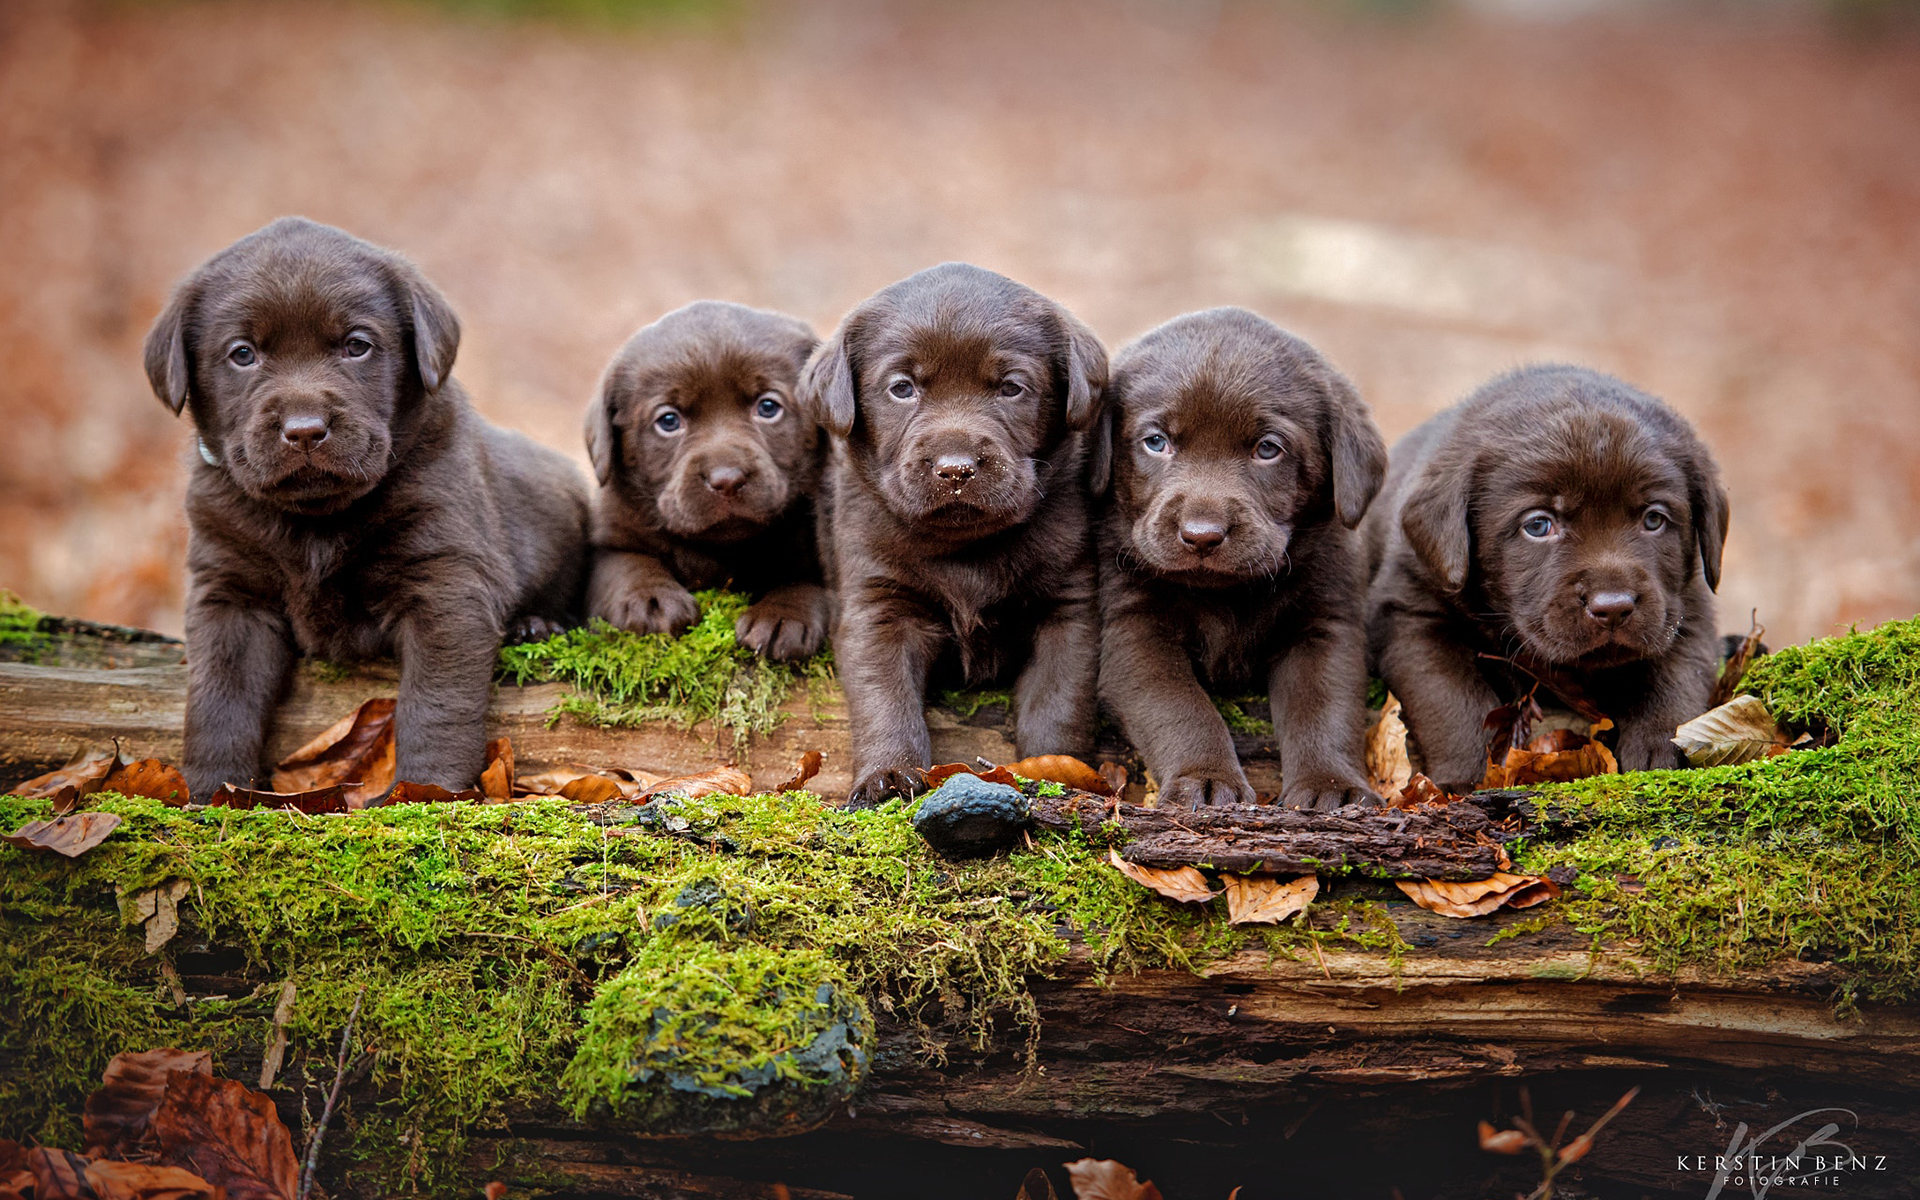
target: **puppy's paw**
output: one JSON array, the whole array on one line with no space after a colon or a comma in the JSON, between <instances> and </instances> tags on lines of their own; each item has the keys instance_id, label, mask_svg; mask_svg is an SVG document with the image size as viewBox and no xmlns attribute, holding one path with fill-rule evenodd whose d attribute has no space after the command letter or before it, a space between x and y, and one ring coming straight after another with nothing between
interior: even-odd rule
<instances>
[{"instance_id":1,"label":"puppy's paw","mask_svg":"<svg viewBox=\"0 0 1920 1200\"><path fill-rule=\"evenodd\" d=\"M182 771L186 778L191 799L197 803L206 803L225 785L231 783L235 788L252 789L262 783L256 767L239 763L197 763L189 762Z\"/></svg>"},{"instance_id":2,"label":"puppy's paw","mask_svg":"<svg viewBox=\"0 0 1920 1200\"><path fill-rule=\"evenodd\" d=\"M1283 806L1295 809L1314 811L1330 811L1352 804L1379 806L1384 802L1380 796L1365 785L1337 779L1323 779L1284 787L1280 799Z\"/></svg>"},{"instance_id":3,"label":"puppy's paw","mask_svg":"<svg viewBox=\"0 0 1920 1200\"><path fill-rule=\"evenodd\" d=\"M504 636L504 643L511 645L545 640L566 631L567 626L549 617L531 614L517 617L509 623Z\"/></svg>"},{"instance_id":4,"label":"puppy's paw","mask_svg":"<svg viewBox=\"0 0 1920 1200\"><path fill-rule=\"evenodd\" d=\"M633 588L611 600L593 614L622 629L638 633L666 633L678 636L698 620L698 606L691 593L677 583L669 582Z\"/></svg>"},{"instance_id":5,"label":"puppy's paw","mask_svg":"<svg viewBox=\"0 0 1920 1200\"><path fill-rule=\"evenodd\" d=\"M1163 783L1158 794L1158 804L1167 807L1194 809L1211 806L1250 805L1255 803L1256 793L1239 770L1216 769L1192 772L1177 775Z\"/></svg>"},{"instance_id":6,"label":"puppy's paw","mask_svg":"<svg viewBox=\"0 0 1920 1200\"><path fill-rule=\"evenodd\" d=\"M775 592L750 607L736 622L736 639L762 657L783 662L806 660L818 653L827 635L828 625L825 605L800 602Z\"/></svg>"},{"instance_id":7,"label":"puppy's paw","mask_svg":"<svg viewBox=\"0 0 1920 1200\"><path fill-rule=\"evenodd\" d=\"M1663 728L1642 729L1631 727L1624 728L1619 738L1616 758L1621 772L1661 769L1675 769L1688 765L1684 755L1670 740L1671 731Z\"/></svg>"},{"instance_id":8,"label":"puppy's paw","mask_svg":"<svg viewBox=\"0 0 1920 1200\"><path fill-rule=\"evenodd\" d=\"M875 768L864 772L855 782L849 793L846 808L862 809L875 807L894 797L910 799L926 789L925 773L920 768L902 765L898 766Z\"/></svg>"}]
</instances>

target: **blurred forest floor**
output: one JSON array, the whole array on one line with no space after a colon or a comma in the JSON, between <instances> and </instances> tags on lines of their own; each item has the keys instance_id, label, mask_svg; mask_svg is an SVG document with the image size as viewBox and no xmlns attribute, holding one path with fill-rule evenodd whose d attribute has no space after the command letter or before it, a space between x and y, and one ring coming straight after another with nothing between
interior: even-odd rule
<instances>
[{"instance_id":1,"label":"blurred forest floor","mask_svg":"<svg viewBox=\"0 0 1920 1200\"><path fill-rule=\"evenodd\" d=\"M1493 373L1530 360L1569 358L1616 372L1666 397L1698 423L1720 457L1734 500L1720 623L1743 631L1755 607L1776 645L1920 609L1920 36L1898 22L1864 26L1793 4L1700 6L1488 0L1465 6L1146 0L766 3L571 1L529 18L513 0L404 4L15 0L0 7L0 583L50 611L178 631L184 576L180 497L190 436L147 392L139 343L173 281L212 251L281 213L300 212L406 251L448 292L467 329L456 370L485 412L581 457L580 416L606 358L635 326L706 295L791 310L826 330L853 301L897 277L943 259L970 259L1053 293L1114 345L1185 309L1248 304L1315 342L1358 382L1390 440Z\"/></svg>"}]
</instances>

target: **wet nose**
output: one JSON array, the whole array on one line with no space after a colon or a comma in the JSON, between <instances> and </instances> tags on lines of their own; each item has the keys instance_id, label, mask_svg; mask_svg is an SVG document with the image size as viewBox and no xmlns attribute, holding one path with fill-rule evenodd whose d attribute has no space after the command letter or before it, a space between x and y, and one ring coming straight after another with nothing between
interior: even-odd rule
<instances>
[{"instance_id":1,"label":"wet nose","mask_svg":"<svg viewBox=\"0 0 1920 1200\"><path fill-rule=\"evenodd\" d=\"M733 497L747 481L748 473L738 467L718 467L707 472L706 481L710 489L724 497Z\"/></svg>"},{"instance_id":2,"label":"wet nose","mask_svg":"<svg viewBox=\"0 0 1920 1200\"><path fill-rule=\"evenodd\" d=\"M1602 622L1611 628L1620 626L1635 612L1636 598L1633 593L1622 591L1597 592L1586 602L1586 612L1592 619Z\"/></svg>"},{"instance_id":3,"label":"wet nose","mask_svg":"<svg viewBox=\"0 0 1920 1200\"><path fill-rule=\"evenodd\" d=\"M977 461L971 455L956 453L941 454L934 462L934 472L943 481L956 490L964 486L976 474L978 467Z\"/></svg>"},{"instance_id":4,"label":"wet nose","mask_svg":"<svg viewBox=\"0 0 1920 1200\"><path fill-rule=\"evenodd\" d=\"M284 419L282 425L282 438L286 443L304 453L310 453L326 440L329 434L328 422L324 417L308 416L291 416Z\"/></svg>"},{"instance_id":5,"label":"wet nose","mask_svg":"<svg viewBox=\"0 0 1920 1200\"><path fill-rule=\"evenodd\" d=\"M1204 558L1214 552L1227 538L1227 527L1217 520L1205 519L1196 519L1183 522L1180 528L1180 538L1183 544L1199 556Z\"/></svg>"}]
</instances>

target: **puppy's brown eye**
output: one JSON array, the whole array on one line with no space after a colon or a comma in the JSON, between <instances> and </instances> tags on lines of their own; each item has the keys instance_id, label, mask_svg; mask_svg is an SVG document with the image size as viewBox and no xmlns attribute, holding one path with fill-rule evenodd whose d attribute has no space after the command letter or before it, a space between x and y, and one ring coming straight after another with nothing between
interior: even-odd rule
<instances>
[{"instance_id":1,"label":"puppy's brown eye","mask_svg":"<svg viewBox=\"0 0 1920 1200\"><path fill-rule=\"evenodd\" d=\"M257 363L258 357L254 348L247 344L241 343L231 348L227 357L232 364L238 367L249 367Z\"/></svg>"},{"instance_id":2,"label":"puppy's brown eye","mask_svg":"<svg viewBox=\"0 0 1920 1200\"><path fill-rule=\"evenodd\" d=\"M896 377L888 386L888 393L895 399L905 401L914 399L917 393L916 387L910 379L903 377Z\"/></svg>"},{"instance_id":3,"label":"puppy's brown eye","mask_svg":"<svg viewBox=\"0 0 1920 1200\"><path fill-rule=\"evenodd\" d=\"M344 356L350 359L359 359L364 358L372 352L373 345L367 338L357 335L348 337L341 348Z\"/></svg>"},{"instance_id":4,"label":"puppy's brown eye","mask_svg":"<svg viewBox=\"0 0 1920 1200\"><path fill-rule=\"evenodd\" d=\"M676 411L670 409L660 413L653 422L655 429L665 436L675 434L683 428L684 422L682 416Z\"/></svg>"},{"instance_id":5,"label":"puppy's brown eye","mask_svg":"<svg viewBox=\"0 0 1920 1200\"><path fill-rule=\"evenodd\" d=\"M782 403L777 396L772 393L766 393L759 397L756 403L754 411L756 416L762 420L771 421L778 418L784 410Z\"/></svg>"},{"instance_id":6,"label":"puppy's brown eye","mask_svg":"<svg viewBox=\"0 0 1920 1200\"><path fill-rule=\"evenodd\" d=\"M1551 514L1536 512L1528 516L1521 525L1521 530L1527 537L1537 540L1543 540L1552 536L1557 530L1557 521Z\"/></svg>"},{"instance_id":7,"label":"puppy's brown eye","mask_svg":"<svg viewBox=\"0 0 1920 1200\"><path fill-rule=\"evenodd\" d=\"M1670 519L1665 512L1658 509L1650 509L1643 515L1643 528L1649 532L1658 532L1670 525Z\"/></svg>"},{"instance_id":8,"label":"puppy's brown eye","mask_svg":"<svg viewBox=\"0 0 1920 1200\"><path fill-rule=\"evenodd\" d=\"M1254 453L1256 457L1263 460L1272 460L1280 457L1283 451L1281 443L1276 438L1268 437L1263 439L1256 445Z\"/></svg>"},{"instance_id":9,"label":"puppy's brown eye","mask_svg":"<svg viewBox=\"0 0 1920 1200\"><path fill-rule=\"evenodd\" d=\"M1013 379L1006 379L1001 382L997 393L1004 398L1015 398L1024 393L1026 389L1020 381Z\"/></svg>"}]
</instances>

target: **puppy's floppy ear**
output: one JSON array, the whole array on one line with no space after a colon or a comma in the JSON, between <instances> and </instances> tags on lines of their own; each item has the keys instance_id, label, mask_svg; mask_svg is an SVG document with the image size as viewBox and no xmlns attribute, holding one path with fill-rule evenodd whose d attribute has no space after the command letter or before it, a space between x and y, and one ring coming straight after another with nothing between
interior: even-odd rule
<instances>
[{"instance_id":1,"label":"puppy's floppy ear","mask_svg":"<svg viewBox=\"0 0 1920 1200\"><path fill-rule=\"evenodd\" d=\"M813 351L801 373L796 396L810 419L837 437L846 438L851 432L858 416L853 364L849 355L848 343L855 330L857 315L850 317L826 340Z\"/></svg>"},{"instance_id":2,"label":"puppy's floppy ear","mask_svg":"<svg viewBox=\"0 0 1920 1200\"><path fill-rule=\"evenodd\" d=\"M195 282L190 280L178 287L148 333L144 348L145 369L153 392L177 416L182 410L190 393L190 370L185 340L187 315L197 292Z\"/></svg>"},{"instance_id":3,"label":"puppy's floppy ear","mask_svg":"<svg viewBox=\"0 0 1920 1200\"><path fill-rule=\"evenodd\" d=\"M461 332L460 324L450 304L416 267L402 259L395 269L412 338L414 357L421 381L428 393L435 393L449 377L458 349Z\"/></svg>"},{"instance_id":4,"label":"puppy's floppy ear","mask_svg":"<svg viewBox=\"0 0 1920 1200\"><path fill-rule=\"evenodd\" d=\"M1693 530L1697 541L1705 580L1711 590L1716 591L1721 577L1721 567L1724 544L1730 521L1730 503L1714 464L1703 448L1694 455L1694 469L1689 473Z\"/></svg>"},{"instance_id":5,"label":"puppy's floppy ear","mask_svg":"<svg viewBox=\"0 0 1920 1200\"><path fill-rule=\"evenodd\" d=\"M1091 329L1063 309L1058 313L1064 342L1064 370L1066 381L1065 422L1071 430L1091 429L1100 414L1101 403L1108 380L1108 357L1105 349Z\"/></svg>"},{"instance_id":6,"label":"puppy's floppy ear","mask_svg":"<svg viewBox=\"0 0 1920 1200\"><path fill-rule=\"evenodd\" d=\"M1329 405L1329 451L1336 513L1345 527L1356 528L1382 485L1387 465L1386 447L1354 385L1341 374L1329 368L1326 382Z\"/></svg>"},{"instance_id":7,"label":"puppy's floppy ear","mask_svg":"<svg viewBox=\"0 0 1920 1200\"><path fill-rule=\"evenodd\" d=\"M1472 533L1470 523L1471 464L1460 459L1429 459L1418 483L1405 502L1401 514L1402 531L1417 555L1446 591L1456 593L1465 586L1470 563Z\"/></svg>"},{"instance_id":8,"label":"puppy's floppy ear","mask_svg":"<svg viewBox=\"0 0 1920 1200\"><path fill-rule=\"evenodd\" d=\"M1111 486L1118 420L1116 408L1110 404L1103 407L1097 420L1091 437L1088 481L1091 494L1097 497L1105 496Z\"/></svg>"},{"instance_id":9,"label":"puppy's floppy ear","mask_svg":"<svg viewBox=\"0 0 1920 1200\"><path fill-rule=\"evenodd\" d=\"M598 484L605 486L611 478L618 451L618 432L613 418L629 390L620 368L621 364L617 359L605 372L599 390L588 406L585 423L585 438L589 456Z\"/></svg>"}]
</instances>

